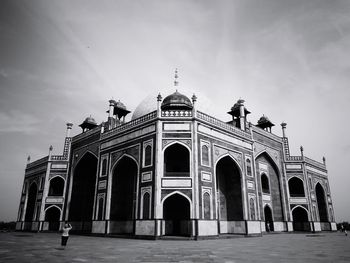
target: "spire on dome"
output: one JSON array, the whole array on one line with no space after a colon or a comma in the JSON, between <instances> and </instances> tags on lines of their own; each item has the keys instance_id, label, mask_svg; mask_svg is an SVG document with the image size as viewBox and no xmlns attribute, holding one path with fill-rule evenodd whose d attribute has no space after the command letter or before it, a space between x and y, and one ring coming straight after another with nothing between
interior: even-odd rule
<instances>
[{"instance_id":1,"label":"spire on dome","mask_svg":"<svg viewBox=\"0 0 350 263\"><path fill-rule=\"evenodd\" d=\"M178 70L176 67L175 71L174 80L174 86L178 86L179 82L178 81Z\"/></svg>"}]
</instances>

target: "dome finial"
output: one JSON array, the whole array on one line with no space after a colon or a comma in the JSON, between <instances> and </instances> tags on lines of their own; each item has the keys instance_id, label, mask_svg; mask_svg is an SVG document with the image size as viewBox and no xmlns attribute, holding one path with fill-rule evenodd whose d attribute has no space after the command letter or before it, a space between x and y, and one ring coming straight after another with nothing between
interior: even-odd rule
<instances>
[{"instance_id":1,"label":"dome finial","mask_svg":"<svg viewBox=\"0 0 350 263\"><path fill-rule=\"evenodd\" d=\"M174 86L178 86L178 82L179 84L178 79L178 70L176 67L175 71L174 80Z\"/></svg>"}]
</instances>

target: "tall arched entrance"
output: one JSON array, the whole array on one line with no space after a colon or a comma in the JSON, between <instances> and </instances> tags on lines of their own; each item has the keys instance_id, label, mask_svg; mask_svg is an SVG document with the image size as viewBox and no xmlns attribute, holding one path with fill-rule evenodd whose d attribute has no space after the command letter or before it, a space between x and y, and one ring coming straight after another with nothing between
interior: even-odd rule
<instances>
[{"instance_id":1,"label":"tall arched entrance","mask_svg":"<svg viewBox=\"0 0 350 263\"><path fill-rule=\"evenodd\" d=\"M320 222L328 222L328 215L326 201L325 193L323 187L318 183L317 182L316 189L316 195L318 210L319 212Z\"/></svg>"},{"instance_id":2,"label":"tall arched entrance","mask_svg":"<svg viewBox=\"0 0 350 263\"><path fill-rule=\"evenodd\" d=\"M282 191L280 181L280 173L278 167L274 161L270 156L270 155L265 152L263 152L256 157L257 171L258 175L260 175L260 180L258 180L258 192L261 201L265 195L266 200L271 200L271 205L270 209L273 216L274 221L281 222L285 221L282 198ZM261 213L263 212L261 209Z\"/></svg>"},{"instance_id":3,"label":"tall arched entrance","mask_svg":"<svg viewBox=\"0 0 350 263\"><path fill-rule=\"evenodd\" d=\"M88 152L82 157L76 166L74 170L73 177L73 183L71 196L71 200L69 212L69 221L81 222L81 228L77 229L78 226L73 227L78 231L91 232L92 226L93 208L95 189L97 166L97 158L92 154Z\"/></svg>"},{"instance_id":4,"label":"tall arched entrance","mask_svg":"<svg viewBox=\"0 0 350 263\"><path fill-rule=\"evenodd\" d=\"M293 223L293 227L294 231L310 231L310 226L308 220L308 213L304 208L300 207L297 207L292 210Z\"/></svg>"},{"instance_id":5,"label":"tall arched entrance","mask_svg":"<svg viewBox=\"0 0 350 263\"><path fill-rule=\"evenodd\" d=\"M112 185L111 201L110 214L110 220L112 220L110 229L111 233L126 233L130 234L134 232L134 227L133 220L135 219L136 207L136 200L137 196L136 189L137 177L137 173L138 167L136 162L130 157L124 156L118 162L115 167L113 172Z\"/></svg>"},{"instance_id":6,"label":"tall arched entrance","mask_svg":"<svg viewBox=\"0 0 350 263\"><path fill-rule=\"evenodd\" d=\"M269 206L267 204L264 208L265 227L265 228L267 232L274 231L273 217L272 212Z\"/></svg>"},{"instance_id":7,"label":"tall arched entrance","mask_svg":"<svg viewBox=\"0 0 350 263\"><path fill-rule=\"evenodd\" d=\"M165 221L165 235L187 236L191 236L190 213L190 204L187 198L179 194L173 194L164 200L163 205L163 218Z\"/></svg>"},{"instance_id":8,"label":"tall arched entrance","mask_svg":"<svg viewBox=\"0 0 350 263\"><path fill-rule=\"evenodd\" d=\"M34 220L34 215L35 205L37 197L37 185L36 183L32 183L30 186L28 193L27 205L26 209L25 220L26 222L30 222Z\"/></svg>"},{"instance_id":9,"label":"tall arched entrance","mask_svg":"<svg viewBox=\"0 0 350 263\"><path fill-rule=\"evenodd\" d=\"M218 194L219 204L219 220L228 221L238 221L243 220L243 206L241 184L241 178L238 166L230 157L227 156L218 161L216 168L216 177Z\"/></svg>"},{"instance_id":10,"label":"tall arched entrance","mask_svg":"<svg viewBox=\"0 0 350 263\"><path fill-rule=\"evenodd\" d=\"M45 221L48 222L49 225L48 228L49 231L58 231L59 229L60 220L60 216L61 212L57 207L53 206L53 207L48 208L45 213Z\"/></svg>"}]
</instances>

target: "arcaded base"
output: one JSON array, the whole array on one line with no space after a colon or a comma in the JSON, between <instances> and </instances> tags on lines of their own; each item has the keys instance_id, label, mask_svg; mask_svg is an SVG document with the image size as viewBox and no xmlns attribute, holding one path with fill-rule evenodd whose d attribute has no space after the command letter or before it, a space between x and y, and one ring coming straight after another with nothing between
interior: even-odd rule
<instances>
[{"instance_id":1,"label":"arcaded base","mask_svg":"<svg viewBox=\"0 0 350 263\"><path fill-rule=\"evenodd\" d=\"M198 220L198 236L214 236L218 235L218 224L216 220Z\"/></svg>"},{"instance_id":2,"label":"arcaded base","mask_svg":"<svg viewBox=\"0 0 350 263\"><path fill-rule=\"evenodd\" d=\"M92 226L92 233L95 234L105 234L106 228L106 221L93 221Z\"/></svg>"},{"instance_id":3,"label":"arcaded base","mask_svg":"<svg viewBox=\"0 0 350 263\"><path fill-rule=\"evenodd\" d=\"M134 230L134 221L110 221L108 234L133 234Z\"/></svg>"},{"instance_id":4,"label":"arcaded base","mask_svg":"<svg viewBox=\"0 0 350 263\"><path fill-rule=\"evenodd\" d=\"M220 221L220 234L246 234L246 228L245 221Z\"/></svg>"},{"instance_id":5,"label":"arcaded base","mask_svg":"<svg viewBox=\"0 0 350 263\"><path fill-rule=\"evenodd\" d=\"M138 236L155 236L156 234L156 221L154 220L136 220L135 228L135 235Z\"/></svg>"}]
</instances>

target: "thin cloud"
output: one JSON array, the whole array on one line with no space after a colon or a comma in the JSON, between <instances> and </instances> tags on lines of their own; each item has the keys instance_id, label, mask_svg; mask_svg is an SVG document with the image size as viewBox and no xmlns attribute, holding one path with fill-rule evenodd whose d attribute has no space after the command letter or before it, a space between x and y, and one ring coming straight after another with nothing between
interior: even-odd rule
<instances>
[{"instance_id":1,"label":"thin cloud","mask_svg":"<svg viewBox=\"0 0 350 263\"><path fill-rule=\"evenodd\" d=\"M0 123L2 124L0 127L0 133L7 133L16 132L28 134L31 134L35 132L39 131L39 126L40 120L33 116L29 114L19 111L14 110L6 113L4 112L0 112Z\"/></svg>"}]
</instances>

